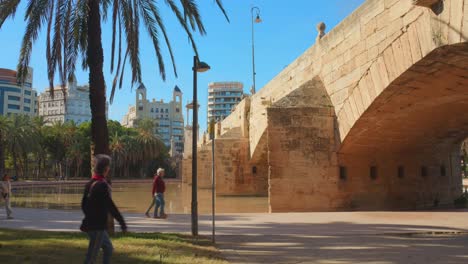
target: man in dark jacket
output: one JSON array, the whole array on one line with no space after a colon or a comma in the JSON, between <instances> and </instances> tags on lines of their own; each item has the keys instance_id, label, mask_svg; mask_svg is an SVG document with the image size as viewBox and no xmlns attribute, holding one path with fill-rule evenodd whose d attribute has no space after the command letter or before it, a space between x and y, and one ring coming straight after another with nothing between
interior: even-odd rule
<instances>
[{"instance_id":1,"label":"man in dark jacket","mask_svg":"<svg viewBox=\"0 0 468 264\"><path fill-rule=\"evenodd\" d=\"M126 232L127 228L124 220L122 216L112 200L111 195L111 188L105 179L109 173L111 158L107 155L100 154L95 156L94 161L94 174L91 180L86 184L81 206L85 216L82 222L80 229L88 234L89 238L89 245L86 257L85 264L91 263L95 263L96 258L100 249L103 248L103 264L110 263L110 259L113 251L113 247L107 231L108 215L111 214L119 223L123 232Z\"/></svg>"}]
</instances>

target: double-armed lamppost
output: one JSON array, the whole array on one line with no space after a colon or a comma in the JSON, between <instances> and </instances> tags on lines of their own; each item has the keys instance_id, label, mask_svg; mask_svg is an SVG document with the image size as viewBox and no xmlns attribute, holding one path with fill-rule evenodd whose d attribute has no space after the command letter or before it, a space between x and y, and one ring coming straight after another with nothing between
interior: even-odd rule
<instances>
[{"instance_id":1,"label":"double-armed lamppost","mask_svg":"<svg viewBox=\"0 0 468 264\"><path fill-rule=\"evenodd\" d=\"M255 94L256 90L256 84L255 77L256 79L255 65L254 38L254 23L259 23L263 21L260 18L260 9L257 7L255 6L251 8L251 14L252 34L252 58L253 78L253 84L251 92L253 94ZM254 20L254 9L256 12L256 17Z\"/></svg>"},{"instance_id":2,"label":"double-armed lamppost","mask_svg":"<svg viewBox=\"0 0 468 264\"><path fill-rule=\"evenodd\" d=\"M197 72L204 72L209 71L210 67L207 63L199 61L198 56L194 56L193 66L192 71L193 69L193 110L192 143L192 190L191 213L191 221L192 235L197 237L198 233L198 215L197 192L197 155L198 123L198 113L197 90Z\"/></svg>"}]
</instances>

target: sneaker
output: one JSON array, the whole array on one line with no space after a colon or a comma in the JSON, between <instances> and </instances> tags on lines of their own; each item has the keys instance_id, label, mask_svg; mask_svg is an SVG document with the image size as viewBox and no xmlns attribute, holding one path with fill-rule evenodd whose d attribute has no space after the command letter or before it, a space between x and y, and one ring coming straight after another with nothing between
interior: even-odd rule
<instances>
[{"instance_id":1,"label":"sneaker","mask_svg":"<svg viewBox=\"0 0 468 264\"><path fill-rule=\"evenodd\" d=\"M169 216L167 214L163 214L160 218L163 219L165 219Z\"/></svg>"},{"instance_id":2,"label":"sneaker","mask_svg":"<svg viewBox=\"0 0 468 264\"><path fill-rule=\"evenodd\" d=\"M147 218L151 218L150 217L149 213L145 213L145 215Z\"/></svg>"},{"instance_id":3,"label":"sneaker","mask_svg":"<svg viewBox=\"0 0 468 264\"><path fill-rule=\"evenodd\" d=\"M159 219L161 217L157 216L152 217L155 219Z\"/></svg>"},{"instance_id":4,"label":"sneaker","mask_svg":"<svg viewBox=\"0 0 468 264\"><path fill-rule=\"evenodd\" d=\"M8 216L7 219L15 219L11 216Z\"/></svg>"}]
</instances>

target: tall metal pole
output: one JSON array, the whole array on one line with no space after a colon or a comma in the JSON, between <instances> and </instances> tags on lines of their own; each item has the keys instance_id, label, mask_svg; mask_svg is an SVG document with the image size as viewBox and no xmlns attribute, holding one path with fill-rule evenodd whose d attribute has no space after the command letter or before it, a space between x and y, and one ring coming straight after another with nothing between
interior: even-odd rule
<instances>
[{"instance_id":1,"label":"tall metal pole","mask_svg":"<svg viewBox=\"0 0 468 264\"><path fill-rule=\"evenodd\" d=\"M252 94L255 94L256 90L256 82L255 78L256 78L255 65L255 61L254 42L254 17L253 13L254 9L259 9L256 7L252 7L251 10L251 17L252 35L252 61L253 75L253 79Z\"/></svg>"},{"instance_id":2,"label":"tall metal pole","mask_svg":"<svg viewBox=\"0 0 468 264\"><path fill-rule=\"evenodd\" d=\"M198 60L197 56L194 56L193 69L193 115L192 138L192 191L191 214L191 220L192 236L198 236L198 216L197 193L197 141L198 119L198 114L197 91L197 72Z\"/></svg>"}]
</instances>

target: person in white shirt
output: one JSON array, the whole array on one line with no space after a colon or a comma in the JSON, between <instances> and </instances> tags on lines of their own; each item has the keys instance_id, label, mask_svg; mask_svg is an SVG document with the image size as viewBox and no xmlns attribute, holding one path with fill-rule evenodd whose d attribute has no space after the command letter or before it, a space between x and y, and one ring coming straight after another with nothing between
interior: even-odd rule
<instances>
[{"instance_id":1,"label":"person in white shirt","mask_svg":"<svg viewBox=\"0 0 468 264\"><path fill-rule=\"evenodd\" d=\"M10 177L6 174L4 174L2 179L1 186L1 195L2 197L5 201L5 206L7 215L7 219L13 219L12 215L11 204L10 205L11 188Z\"/></svg>"}]
</instances>

